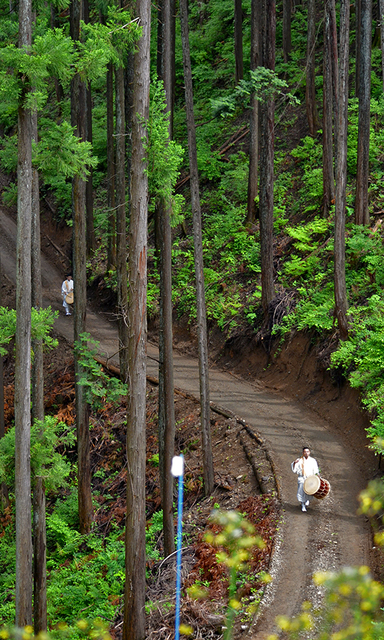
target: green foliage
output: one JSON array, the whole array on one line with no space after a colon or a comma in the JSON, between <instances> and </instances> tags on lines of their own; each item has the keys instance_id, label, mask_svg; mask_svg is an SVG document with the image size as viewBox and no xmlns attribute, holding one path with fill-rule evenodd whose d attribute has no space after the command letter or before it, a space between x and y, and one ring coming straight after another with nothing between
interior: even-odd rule
<instances>
[{"instance_id":1,"label":"green foliage","mask_svg":"<svg viewBox=\"0 0 384 640\"><path fill-rule=\"evenodd\" d=\"M82 140L74 134L74 129L68 122L62 121L59 125L47 118L39 118L40 135L40 139L38 143L33 145L34 153L33 162L37 169L41 172L44 179L47 184L54 184L58 176L65 178L71 178L77 175L84 179L89 175L89 167L97 167L97 158L92 156L92 144Z\"/></svg>"},{"instance_id":2,"label":"green foliage","mask_svg":"<svg viewBox=\"0 0 384 640\"><path fill-rule=\"evenodd\" d=\"M351 308L349 312L350 328L348 340L340 343L339 347L336 352L332 354L331 361L333 367L340 367L347 376L352 387L360 388L363 392L362 402L373 416L370 427L366 430L373 441L372 447L379 452L383 452L382 441L384 437L384 409L382 402L384 391L383 375L384 371L384 300L376 294L367 299L367 305Z\"/></svg>"},{"instance_id":3,"label":"green foliage","mask_svg":"<svg viewBox=\"0 0 384 640\"><path fill-rule=\"evenodd\" d=\"M64 619L71 628L71 637L80 637L76 632L76 620L83 616L85 612L89 612L92 617L99 616L105 619L113 619L118 606L123 588L124 572L124 544L119 530L115 530L106 538L102 545L100 538L92 534L85 539L78 534L68 535L63 527L59 530L64 537L65 546L58 550L57 563L55 567L51 568L48 586L48 617L50 625L55 625ZM87 547L87 554L78 548L85 543ZM70 558L69 562L62 563L65 557ZM56 529L59 527L56 521Z\"/></svg>"},{"instance_id":4,"label":"green foliage","mask_svg":"<svg viewBox=\"0 0 384 640\"><path fill-rule=\"evenodd\" d=\"M10 109L15 109L21 96L25 107L39 110L45 105L47 98L47 82L50 75L55 75L64 82L69 80L74 71L75 57L72 40L64 35L63 31L59 29L52 30L48 29L45 34L37 37L30 50L20 49L13 44L9 44L2 49L2 55L0 61L0 71L3 81L0 93L0 101L13 105ZM29 89L26 93L24 89Z\"/></svg>"},{"instance_id":5,"label":"green foliage","mask_svg":"<svg viewBox=\"0 0 384 640\"><path fill-rule=\"evenodd\" d=\"M286 81L280 79L273 70L262 67L257 67L257 69L250 71L250 76L248 80L242 79L231 93L221 98L212 99L211 102L214 116L227 117L234 114L239 103L243 105L248 105L252 94L260 101L266 101L270 98L277 95L282 96L292 104L299 101L291 94L286 92L288 85Z\"/></svg>"},{"instance_id":6,"label":"green foliage","mask_svg":"<svg viewBox=\"0 0 384 640\"><path fill-rule=\"evenodd\" d=\"M54 321L58 314L57 310L52 312L51 307L38 310L34 308L31 309L31 335L32 339L43 340L45 347L52 348L57 346L57 340L52 338L49 334L53 326ZM15 335L16 329L16 310L0 307L0 355L4 355L8 352L2 345L9 344Z\"/></svg>"},{"instance_id":7,"label":"green foliage","mask_svg":"<svg viewBox=\"0 0 384 640\"><path fill-rule=\"evenodd\" d=\"M92 339L89 333L84 333L80 335L80 340L75 345L75 355L82 367L83 372L78 383L84 386L86 401L96 409L100 409L104 404L110 403L115 404L119 403L121 396L127 395L127 386L115 377L108 376L103 370L102 366L94 359L97 354L98 341Z\"/></svg>"},{"instance_id":8,"label":"green foliage","mask_svg":"<svg viewBox=\"0 0 384 640\"><path fill-rule=\"evenodd\" d=\"M221 329L233 328L236 324L240 313L243 308L239 286L236 281L236 275L241 264L244 273L252 277L260 272L260 248L258 240L247 229L243 223L244 213L241 209L227 206L216 215L212 216L205 221L203 232L203 249L204 261L207 266L204 271L206 290L207 317L215 320ZM180 314L187 313L190 318L195 318L195 303L194 258L192 237L187 240L174 243L173 256L175 267L175 286L173 291L174 303L177 307ZM224 197L220 202L225 202Z\"/></svg>"},{"instance_id":9,"label":"green foliage","mask_svg":"<svg viewBox=\"0 0 384 640\"><path fill-rule=\"evenodd\" d=\"M303 214L313 211L318 211L322 201L323 193L322 151L321 143L312 137L308 136L303 139L300 145L291 151L292 157L300 162L300 170L302 173L301 186L298 191L301 203L305 205L303 209Z\"/></svg>"},{"instance_id":10,"label":"green foliage","mask_svg":"<svg viewBox=\"0 0 384 640\"><path fill-rule=\"evenodd\" d=\"M147 523L146 530L145 538L146 542L146 557L156 562L160 559L160 555L159 551L157 547L157 542L159 537L163 530L163 510L158 510L152 515L151 520Z\"/></svg>"},{"instance_id":11,"label":"green foliage","mask_svg":"<svg viewBox=\"0 0 384 640\"><path fill-rule=\"evenodd\" d=\"M148 137L148 143L146 144L148 181L149 181L150 205L150 210L153 211L157 203L162 199L166 202L170 202L175 216L179 219L183 199L173 197L173 192L179 173L179 168L184 154L182 147L173 140L169 140L169 115L166 109L166 99L162 81L156 79L151 83L150 100L150 111L147 125Z\"/></svg>"},{"instance_id":12,"label":"green foliage","mask_svg":"<svg viewBox=\"0 0 384 640\"><path fill-rule=\"evenodd\" d=\"M33 480L38 477L43 477L47 492L68 485L68 477L71 471L71 466L57 449L59 445L63 447L74 444L74 435L72 431L68 431L66 425L51 416L46 416L44 422L36 421L31 427L31 442L30 451L31 475ZM5 483L13 491L15 479L15 427L11 427L0 441L0 481Z\"/></svg>"}]
</instances>

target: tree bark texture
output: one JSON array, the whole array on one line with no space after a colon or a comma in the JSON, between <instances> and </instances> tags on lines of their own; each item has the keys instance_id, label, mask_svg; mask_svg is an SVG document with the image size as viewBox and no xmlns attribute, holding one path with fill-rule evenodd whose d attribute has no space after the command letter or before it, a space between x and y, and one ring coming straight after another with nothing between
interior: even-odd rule
<instances>
[{"instance_id":1,"label":"tree bark texture","mask_svg":"<svg viewBox=\"0 0 384 640\"><path fill-rule=\"evenodd\" d=\"M292 4L292 0L283 0L283 52L284 62L288 62L290 58L291 48L292 50L291 33L291 22Z\"/></svg>"},{"instance_id":2,"label":"tree bark texture","mask_svg":"<svg viewBox=\"0 0 384 640\"><path fill-rule=\"evenodd\" d=\"M243 25L242 4L242 0L234 0L234 34L235 56L235 83L237 84L243 77L243 35L242 31Z\"/></svg>"},{"instance_id":3,"label":"tree bark texture","mask_svg":"<svg viewBox=\"0 0 384 640\"><path fill-rule=\"evenodd\" d=\"M333 88L332 65L331 15L331 5L334 0L325 0L324 7L324 47L323 70L323 213L324 217L328 216L331 204L335 197L334 171L333 158L334 160L333 145Z\"/></svg>"},{"instance_id":4,"label":"tree bark texture","mask_svg":"<svg viewBox=\"0 0 384 640\"><path fill-rule=\"evenodd\" d=\"M372 0L361 0L360 11L360 21L361 25L360 30L361 35L359 56L360 60L359 69L360 76L358 97L359 101L358 136L357 161L356 197L355 208L355 220L356 224L369 225L368 192L369 166L370 128L370 105L371 83L371 53L372 31Z\"/></svg>"},{"instance_id":5,"label":"tree bark texture","mask_svg":"<svg viewBox=\"0 0 384 640\"><path fill-rule=\"evenodd\" d=\"M202 440L204 487L205 494L209 495L213 492L214 480L214 474L210 427L209 373L208 368L208 349L203 261L201 218L197 161L196 136L193 104L193 95L189 40L188 17L188 0L180 0L180 12L185 92L188 136L188 145L190 172L191 201L193 217L194 251L196 286L197 316L200 392Z\"/></svg>"},{"instance_id":6,"label":"tree bark texture","mask_svg":"<svg viewBox=\"0 0 384 640\"><path fill-rule=\"evenodd\" d=\"M315 136L318 126L318 119L316 103L315 78L315 55L316 33L316 4L315 0L308 0L308 20L307 43L307 57L306 80L306 104L309 132L311 136Z\"/></svg>"},{"instance_id":7,"label":"tree bark texture","mask_svg":"<svg viewBox=\"0 0 384 640\"><path fill-rule=\"evenodd\" d=\"M34 631L36 635L47 630L47 602L46 583L47 579L46 568L46 516L45 505L46 507L44 480L41 476L35 479L33 490L33 548L34 552L33 563L34 591Z\"/></svg>"},{"instance_id":8,"label":"tree bark texture","mask_svg":"<svg viewBox=\"0 0 384 640\"><path fill-rule=\"evenodd\" d=\"M173 508L173 478L170 472L171 464L174 453L175 427L173 364L172 296L172 255L171 204L162 198L156 209L157 242L159 255L160 281L159 312L159 419L158 423L159 435L159 463L161 492L163 515L164 552L166 557L175 551L175 538ZM163 80L169 117L169 133L171 137L172 104L172 9L170 0L161 0L160 11L162 30L161 47L158 51L158 76Z\"/></svg>"},{"instance_id":9,"label":"tree bark texture","mask_svg":"<svg viewBox=\"0 0 384 640\"><path fill-rule=\"evenodd\" d=\"M125 169L125 104L124 71L123 67L117 67L115 73L116 95L116 201L117 257L116 261L117 267L118 318L119 346L119 360L122 381L126 383L128 376L128 365L127 361L128 355L128 321L127 317L128 301L127 274L127 239L126 216Z\"/></svg>"},{"instance_id":10,"label":"tree bark texture","mask_svg":"<svg viewBox=\"0 0 384 640\"><path fill-rule=\"evenodd\" d=\"M35 634L46 631L47 627L46 559L46 527L45 490L43 477L35 478L33 490L33 564L34 592L33 617ZM31 238L31 273L32 295L32 306L37 309L41 309L42 305L41 260L40 221L39 179L38 170L32 169L32 215ZM43 347L42 340L34 339L32 343L33 354L32 373L32 420L44 421L44 388ZM34 141L38 141L37 126L37 114L35 111L32 115L32 137Z\"/></svg>"},{"instance_id":11,"label":"tree bark texture","mask_svg":"<svg viewBox=\"0 0 384 640\"><path fill-rule=\"evenodd\" d=\"M133 119L132 137L130 233L129 238L129 316L128 371L129 393L127 429L127 462L128 468L127 483L126 552L126 570L123 636L124 640L145 640L145 474L146 452L146 343L147 327L146 323L147 251L148 181L145 171L145 152L143 142L147 135L143 124L149 117L150 51L151 0L137 0L136 9L144 32L138 43L134 58Z\"/></svg>"},{"instance_id":12,"label":"tree bark texture","mask_svg":"<svg viewBox=\"0 0 384 640\"><path fill-rule=\"evenodd\" d=\"M113 64L109 62L107 72L106 104L107 110L107 194L108 218L108 246L107 253L108 271L116 265L116 221L115 198L115 159L114 136L114 111L113 88L113 77L114 73Z\"/></svg>"},{"instance_id":13,"label":"tree bark texture","mask_svg":"<svg viewBox=\"0 0 384 640\"><path fill-rule=\"evenodd\" d=\"M335 317L337 321L341 339L345 340L348 334L347 311L347 297L345 275L345 216L347 169L347 138L348 116L348 84L349 62L349 31L350 9L349 0L341 0L340 9L340 39L339 62L339 81L338 92L339 96L338 131L338 139L336 187L335 229L334 252L334 276L335 298Z\"/></svg>"},{"instance_id":14,"label":"tree bark texture","mask_svg":"<svg viewBox=\"0 0 384 640\"><path fill-rule=\"evenodd\" d=\"M3 363L3 358L4 357L0 356L0 440L5 434L5 427L4 404L4 386ZM7 486L4 482L0 484L0 506L4 508L9 505L8 490ZM0 282L3 281L2 277L1 256L0 257ZM2 306L2 301L1 286L0 289L0 306Z\"/></svg>"},{"instance_id":15,"label":"tree bark texture","mask_svg":"<svg viewBox=\"0 0 384 640\"><path fill-rule=\"evenodd\" d=\"M252 223L256 217L256 206L255 202L258 192L258 173L259 139L259 102L253 93L250 102L250 137L249 160L248 190L247 205L247 222ZM260 0L252 0L251 9L251 55L250 66L251 70L255 70L259 65L260 35Z\"/></svg>"},{"instance_id":16,"label":"tree bark texture","mask_svg":"<svg viewBox=\"0 0 384 640\"><path fill-rule=\"evenodd\" d=\"M96 241L94 228L93 207L93 166L88 167L90 173L89 173L86 180L86 240L87 256L90 256L96 247ZM86 140L92 144L93 140L92 121L92 96L91 83L89 81L86 87ZM89 23L90 19L89 14L89 0L83 0L83 19L85 23Z\"/></svg>"},{"instance_id":17,"label":"tree bark texture","mask_svg":"<svg viewBox=\"0 0 384 640\"><path fill-rule=\"evenodd\" d=\"M356 57L355 68L355 91L356 97L359 97L360 83L360 61L361 39L361 10L362 0L355 0L355 9L356 31L356 52L355 59Z\"/></svg>"},{"instance_id":18,"label":"tree bark texture","mask_svg":"<svg viewBox=\"0 0 384 640\"><path fill-rule=\"evenodd\" d=\"M32 545L31 522L30 446L30 398L31 332L31 229L32 207L32 127L30 111L24 108L23 104L27 89L22 90L18 112L18 155L17 178L18 186L17 209L16 301L15 394L15 487L16 509L16 590L15 594L16 608L15 624L20 627L32 624ZM19 48L28 48L31 44L31 24L32 20L30 0L21 0L19 4Z\"/></svg>"},{"instance_id":19,"label":"tree bark texture","mask_svg":"<svg viewBox=\"0 0 384 640\"><path fill-rule=\"evenodd\" d=\"M334 144L335 168L337 165L337 154L338 142L337 144L338 137L339 107L338 102L339 68L338 63L339 59L338 52L338 43L337 30L336 13L335 0L327 0L327 4L330 26L330 42L331 52L332 74L333 100L334 126Z\"/></svg>"},{"instance_id":20,"label":"tree bark texture","mask_svg":"<svg viewBox=\"0 0 384 640\"><path fill-rule=\"evenodd\" d=\"M274 166L274 98L270 96L261 106L261 139L260 168L260 227L261 261L262 305L266 318L268 313L268 307L274 296L273 246ZM274 70L275 66L275 45L276 11L275 0L263 0L262 25L262 66Z\"/></svg>"},{"instance_id":21,"label":"tree bark texture","mask_svg":"<svg viewBox=\"0 0 384 640\"><path fill-rule=\"evenodd\" d=\"M382 68L382 77L383 93L384 91L384 0L379 0L379 13L381 44Z\"/></svg>"},{"instance_id":22,"label":"tree bark texture","mask_svg":"<svg viewBox=\"0 0 384 640\"><path fill-rule=\"evenodd\" d=\"M81 334L85 332L86 309L86 188L85 181L75 176L72 183L73 233L74 318L74 336L75 344L80 342ZM83 373L83 368L75 351L75 368L76 390L75 400L78 456L78 497L80 528L82 534L89 532L93 518L93 512L91 488L90 451L89 424L89 414L85 396L84 387L78 383ZM71 122L77 136L86 141L86 91L85 84L77 74L73 79L71 85ZM75 41L79 40L80 10L80 0L72 0L70 7L70 18L71 36Z\"/></svg>"},{"instance_id":23,"label":"tree bark texture","mask_svg":"<svg viewBox=\"0 0 384 640\"><path fill-rule=\"evenodd\" d=\"M4 405L4 383L3 360L3 356L0 355L0 440L5 434L5 426ZM2 270L1 261L1 254L0 256L0 282L3 282ZM0 286L0 307L3 306L2 295L2 291Z\"/></svg>"},{"instance_id":24,"label":"tree bark texture","mask_svg":"<svg viewBox=\"0 0 384 640\"><path fill-rule=\"evenodd\" d=\"M86 184L86 232L87 236L86 238L87 254L89 257L96 247L96 240L94 227L93 204L93 168L91 165L88 169L90 173L87 177ZM87 141L92 144L93 140L92 119L92 93L90 82L86 88L86 97L87 129Z\"/></svg>"},{"instance_id":25,"label":"tree bark texture","mask_svg":"<svg viewBox=\"0 0 384 640\"><path fill-rule=\"evenodd\" d=\"M42 306L41 258L40 225L39 175L37 169L32 169L32 206L31 229L31 302L33 307L40 310ZM43 347L42 340L34 340L32 344L34 356L32 366L32 419L44 420L44 390L43 367ZM32 138L36 143L38 139L37 128L37 113L31 113Z\"/></svg>"},{"instance_id":26,"label":"tree bark texture","mask_svg":"<svg viewBox=\"0 0 384 640\"><path fill-rule=\"evenodd\" d=\"M157 240L159 248L160 278L159 365L159 419L158 423L159 437L159 455L160 479L163 515L164 551L166 556L171 554L175 548L175 541L173 506L173 478L170 473L171 464L174 453L175 425L174 398L173 364L172 297L171 264L171 249L172 249L169 205L162 199L157 208Z\"/></svg>"}]
</instances>

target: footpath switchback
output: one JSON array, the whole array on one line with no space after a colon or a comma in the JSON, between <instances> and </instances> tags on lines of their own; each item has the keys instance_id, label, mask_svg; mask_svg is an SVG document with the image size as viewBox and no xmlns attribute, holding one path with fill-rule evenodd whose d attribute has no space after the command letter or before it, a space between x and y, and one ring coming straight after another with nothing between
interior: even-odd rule
<instances>
[{"instance_id":1,"label":"footpath switchback","mask_svg":"<svg viewBox=\"0 0 384 640\"><path fill-rule=\"evenodd\" d=\"M274 619L278 615L293 615L298 612L303 601L308 599L318 605L322 594L312 583L311 576L316 570L337 570L347 565L369 564L370 531L367 519L357 514L357 496L365 486L365 470L357 468L350 453L354 443L346 440L315 413L277 393L264 389L261 383L246 381L212 366L210 370L210 391L211 401L233 412L263 437L273 460L281 492L282 518L271 568L273 580L265 594L259 618L247 633L248 638L262 640L275 631ZM310 446L313 455L317 458L322 475L330 481L332 489L330 496L323 501L313 501L307 513L301 513L296 497L296 478L291 471L290 464L300 453L304 445ZM64 276L42 256L44 303L61 312L55 323L55 330L73 343L73 318L64 316L60 292ZM118 345L116 324L105 315L88 310L85 329L100 343L100 354L114 364L118 364ZM7 278L15 282L15 249L16 225L0 210L0 243L2 267ZM199 395L198 365L196 360L174 350L174 385L195 395ZM158 353L156 345L148 343L147 373L153 376L158 376Z\"/></svg>"}]
</instances>

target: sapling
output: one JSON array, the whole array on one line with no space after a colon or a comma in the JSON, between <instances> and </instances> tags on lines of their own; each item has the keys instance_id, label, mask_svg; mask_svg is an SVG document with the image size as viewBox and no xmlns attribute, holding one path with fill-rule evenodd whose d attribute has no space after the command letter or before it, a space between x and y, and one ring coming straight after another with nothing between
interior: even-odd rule
<instances>
[{"instance_id":1,"label":"sapling","mask_svg":"<svg viewBox=\"0 0 384 640\"><path fill-rule=\"evenodd\" d=\"M264 548L265 544L261 537L256 535L253 525L243 517L243 515L233 510L227 511L216 509L212 512L210 519L211 524L219 525L221 530L218 534L211 530L205 535L205 541L220 549L216 555L218 562L223 563L229 570L228 606L224 636L224 640L231 640L233 633L234 619L237 611L241 608L241 604L239 600L236 596L236 585L238 573L244 570L254 547Z\"/></svg>"}]
</instances>

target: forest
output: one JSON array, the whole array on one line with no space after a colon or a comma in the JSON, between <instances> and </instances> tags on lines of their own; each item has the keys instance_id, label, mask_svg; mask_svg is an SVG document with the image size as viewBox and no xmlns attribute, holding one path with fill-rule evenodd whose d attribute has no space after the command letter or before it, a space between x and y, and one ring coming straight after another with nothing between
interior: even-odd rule
<instances>
[{"instance_id":1,"label":"forest","mask_svg":"<svg viewBox=\"0 0 384 640\"><path fill-rule=\"evenodd\" d=\"M182 635L198 638L298 638L384 638L382 552L371 566L343 567L341 561L311 575L322 602L304 601L259 634L257 624L284 526L286 495L266 439L239 413L218 405L209 384L211 364L227 368L229 360L243 363L236 373L246 378L255 359L260 372L272 371L287 346L305 341L307 355L298 362L298 380L308 354L338 400L346 388L352 392L367 433L355 425L349 444L376 465L359 496L359 517L369 517L374 549L383 547L384 499L381 460L384 450L384 189L384 0L128 0L126 4L112 0L0 0L0 222L16 220L14 277L6 264L3 232L0 247L0 638L166 639ZM73 341L62 331L63 306L47 303L43 256L49 243L53 267L74 278ZM118 339L114 364L100 355L102 338L86 325L92 312L112 318ZM198 390L180 389L174 363L176 342L198 362ZM183 454L185 460L183 537L176 539L178 481L170 474L172 458ZM181 623L175 610L175 575L181 579ZM325 501L316 513L324 527L331 512ZM176 545L183 546L182 569L175 569ZM155 377L148 368L147 355L158 363Z\"/></svg>"}]
</instances>

